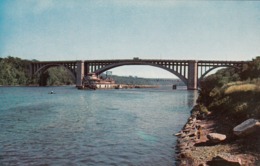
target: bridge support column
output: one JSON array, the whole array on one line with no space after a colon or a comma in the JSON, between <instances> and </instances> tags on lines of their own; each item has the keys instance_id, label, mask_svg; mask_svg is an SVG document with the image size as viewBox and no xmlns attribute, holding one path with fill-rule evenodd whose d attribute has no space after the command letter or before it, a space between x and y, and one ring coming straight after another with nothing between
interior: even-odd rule
<instances>
[{"instance_id":1,"label":"bridge support column","mask_svg":"<svg viewBox=\"0 0 260 166\"><path fill-rule=\"evenodd\" d=\"M78 61L76 65L77 65L76 78L76 87L82 87L82 83L84 76L84 61Z\"/></svg>"},{"instance_id":2,"label":"bridge support column","mask_svg":"<svg viewBox=\"0 0 260 166\"><path fill-rule=\"evenodd\" d=\"M32 78L34 73L33 72L33 64L31 62L29 67L30 73L30 77Z\"/></svg>"},{"instance_id":3,"label":"bridge support column","mask_svg":"<svg viewBox=\"0 0 260 166\"><path fill-rule=\"evenodd\" d=\"M90 73L89 68L89 63L86 63L85 61L84 66L84 72L86 76L88 73Z\"/></svg>"},{"instance_id":4,"label":"bridge support column","mask_svg":"<svg viewBox=\"0 0 260 166\"><path fill-rule=\"evenodd\" d=\"M198 89L198 65L197 61L189 61L188 66L188 84L187 86L188 90L194 90Z\"/></svg>"}]
</instances>

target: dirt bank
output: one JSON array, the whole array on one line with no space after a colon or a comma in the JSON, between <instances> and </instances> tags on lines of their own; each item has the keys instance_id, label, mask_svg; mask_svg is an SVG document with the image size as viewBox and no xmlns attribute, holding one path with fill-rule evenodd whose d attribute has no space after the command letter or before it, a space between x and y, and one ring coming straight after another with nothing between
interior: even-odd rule
<instances>
[{"instance_id":1,"label":"dirt bank","mask_svg":"<svg viewBox=\"0 0 260 166\"><path fill-rule=\"evenodd\" d=\"M233 128L239 123L235 121L237 120L227 118L223 115L219 115L215 114L205 115L198 112L200 111L193 111L188 121L181 131L175 134L178 137L176 150L178 162L178 165L184 166L190 165L194 166L205 165L213 166L220 165L243 165L247 166L250 165L254 166L260 165L260 131L258 130L257 132L242 138L236 137L233 133ZM220 143L214 143L210 142L206 135L210 133L220 133L226 135L226 139Z\"/></svg>"}]
</instances>

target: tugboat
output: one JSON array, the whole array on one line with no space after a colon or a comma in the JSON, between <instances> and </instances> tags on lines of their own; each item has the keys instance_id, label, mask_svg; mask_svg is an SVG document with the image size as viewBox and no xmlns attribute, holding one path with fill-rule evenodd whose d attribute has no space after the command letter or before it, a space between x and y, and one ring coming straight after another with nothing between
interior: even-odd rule
<instances>
[{"instance_id":1,"label":"tugboat","mask_svg":"<svg viewBox=\"0 0 260 166\"><path fill-rule=\"evenodd\" d=\"M89 73L88 75L84 77L83 82L83 88L81 89L90 89L95 90L97 89L96 82L97 81L99 80L95 74L93 73Z\"/></svg>"},{"instance_id":2,"label":"tugboat","mask_svg":"<svg viewBox=\"0 0 260 166\"><path fill-rule=\"evenodd\" d=\"M102 77L100 78L94 73L89 73L88 75L84 77L83 82L83 87L80 89L89 89L93 90L100 89L108 89L115 88L116 85L114 80L109 78L103 79Z\"/></svg>"}]
</instances>

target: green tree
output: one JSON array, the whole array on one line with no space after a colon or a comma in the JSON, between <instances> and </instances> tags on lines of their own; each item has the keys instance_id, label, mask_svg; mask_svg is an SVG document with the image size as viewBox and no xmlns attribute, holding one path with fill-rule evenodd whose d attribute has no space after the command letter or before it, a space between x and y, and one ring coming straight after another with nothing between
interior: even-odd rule
<instances>
[{"instance_id":1,"label":"green tree","mask_svg":"<svg viewBox=\"0 0 260 166\"><path fill-rule=\"evenodd\" d=\"M6 58L0 58L0 85L21 85L38 84L42 86L51 85L67 85L74 84L75 82L73 75L72 75L63 67L51 68L45 72L33 78L31 78L30 73L30 64L31 62L27 60L23 60L19 58L10 56ZM31 60L34 61L38 61L36 60Z\"/></svg>"},{"instance_id":2,"label":"green tree","mask_svg":"<svg viewBox=\"0 0 260 166\"><path fill-rule=\"evenodd\" d=\"M197 102L202 103L207 106L207 105L211 103L213 99L210 95L213 89L216 91L224 85L230 82L239 81L240 79L239 71L237 69L233 68L226 68L218 70L215 74L213 74L208 76L203 79L200 83L200 92L199 90L200 95Z\"/></svg>"},{"instance_id":3,"label":"green tree","mask_svg":"<svg viewBox=\"0 0 260 166\"><path fill-rule=\"evenodd\" d=\"M246 65L242 73L241 74L242 81L243 80L245 80L250 79L250 80L259 78L260 76L260 56L257 57L250 62L249 61L248 65Z\"/></svg>"},{"instance_id":4,"label":"green tree","mask_svg":"<svg viewBox=\"0 0 260 166\"><path fill-rule=\"evenodd\" d=\"M66 69L63 67L51 67L53 68L49 68L48 70L41 74L39 81L39 85L42 86L51 86L68 85L75 84L75 79L73 75Z\"/></svg>"},{"instance_id":5,"label":"green tree","mask_svg":"<svg viewBox=\"0 0 260 166\"><path fill-rule=\"evenodd\" d=\"M28 72L29 74L28 66L28 62L20 59L18 58L14 58L9 56L9 57L0 60L0 83L2 85L25 85L28 83L29 77Z\"/></svg>"}]
</instances>

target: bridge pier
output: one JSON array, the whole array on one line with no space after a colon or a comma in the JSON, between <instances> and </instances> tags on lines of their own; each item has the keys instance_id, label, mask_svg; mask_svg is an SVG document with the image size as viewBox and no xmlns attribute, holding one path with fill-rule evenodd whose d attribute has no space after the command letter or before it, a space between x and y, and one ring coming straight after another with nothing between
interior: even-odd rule
<instances>
[{"instance_id":1,"label":"bridge pier","mask_svg":"<svg viewBox=\"0 0 260 166\"><path fill-rule=\"evenodd\" d=\"M76 78L76 87L82 87L82 82L85 74L84 71L84 61L77 61L77 65Z\"/></svg>"},{"instance_id":2,"label":"bridge pier","mask_svg":"<svg viewBox=\"0 0 260 166\"><path fill-rule=\"evenodd\" d=\"M198 62L194 60L195 61L189 61L188 64L188 80L187 89L190 90L197 90L198 88Z\"/></svg>"}]
</instances>

